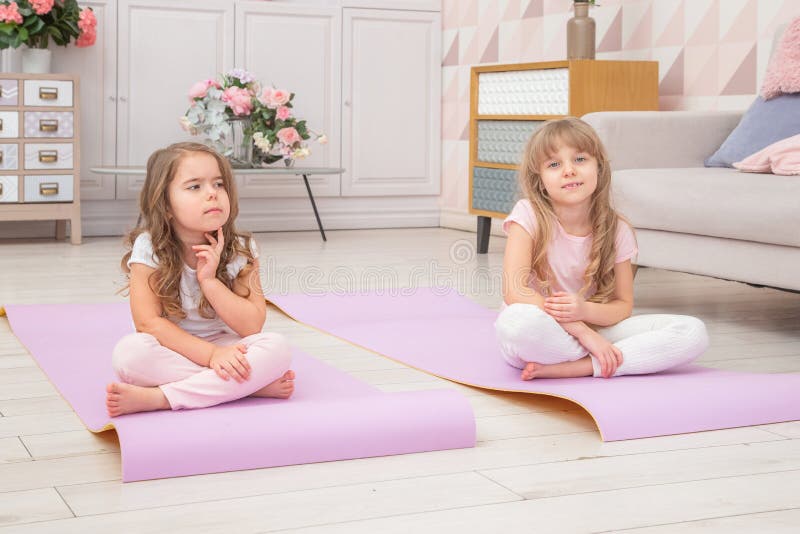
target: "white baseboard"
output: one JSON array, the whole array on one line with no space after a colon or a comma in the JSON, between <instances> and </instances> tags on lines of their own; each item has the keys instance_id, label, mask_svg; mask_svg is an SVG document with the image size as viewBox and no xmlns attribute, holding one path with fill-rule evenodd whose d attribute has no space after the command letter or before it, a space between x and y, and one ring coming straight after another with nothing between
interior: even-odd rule
<instances>
[{"instance_id":1,"label":"white baseboard","mask_svg":"<svg viewBox=\"0 0 800 534\"><path fill-rule=\"evenodd\" d=\"M315 198L323 225L326 230L350 229L431 227L440 227L440 210L437 196L416 197L327 197ZM313 230L318 229L309 198L279 198L263 199L245 198L240 200L240 213L237 223L238 228L253 232ZM98 201L81 202L83 236L120 236L132 228L138 215L136 200ZM54 237L55 223L51 221L12 221L0 223L0 238L23 238Z\"/></svg>"},{"instance_id":2,"label":"white baseboard","mask_svg":"<svg viewBox=\"0 0 800 534\"><path fill-rule=\"evenodd\" d=\"M441 208L441 227L456 229L477 233L477 216L454 209ZM490 235L504 237L501 221L500 219L492 219L492 225Z\"/></svg>"}]
</instances>

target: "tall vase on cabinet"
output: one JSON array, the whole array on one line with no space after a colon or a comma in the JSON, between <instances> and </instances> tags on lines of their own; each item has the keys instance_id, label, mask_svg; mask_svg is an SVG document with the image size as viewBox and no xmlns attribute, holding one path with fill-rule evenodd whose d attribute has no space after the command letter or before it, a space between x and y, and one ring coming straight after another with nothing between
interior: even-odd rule
<instances>
[{"instance_id":1,"label":"tall vase on cabinet","mask_svg":"<svg viewBox=\"0 0 800 534\"><path fill-rule=\"evenodd\" d=\"M574 1L574 15L567 23L567 59L595 59L595 37L596 29L595 20L589 16L589 6L595 1Z\"/></svg>"}]
</instances>

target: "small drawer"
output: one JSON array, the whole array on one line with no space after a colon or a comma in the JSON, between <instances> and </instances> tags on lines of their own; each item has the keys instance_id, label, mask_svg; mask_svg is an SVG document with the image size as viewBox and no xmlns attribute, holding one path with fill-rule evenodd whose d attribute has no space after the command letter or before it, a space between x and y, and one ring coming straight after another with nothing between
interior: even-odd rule
<instances>
[{"instance_id":1,"label":"small drawer","mask_svg":"<svg viewBox=\"0 0 800 534\"><path fill-rule=\"evenodd\" d=\"M24 112L25 130L25 137L52 138L69 138L73 136L74 129L73 116L73 112L55 112L51 111L43 112L28 112Z\"/></svg>"},{"instance_id":2,"label":"small drawer","mask_svg":"<svg viewBox=\"0 0 800 534\"><path fill-rule=\"evenodd\" d=\"M18 176L14 175L0 175L0 203L9 203L18 202L19 198L18 185Z\"/></svg>"},{"instance_id":3,"label":"small drawer","mask_svg":"<svg viewBox=\"0 0 800 534\"><path fill-rule=\"evenodd\" d=\"M14 106L18 105L18 95L19 87L18 80L12 80L4 79L0 81L0 106Z\"/></svg>"},{"instance_id":4,"label":"small drawer","mask_svg":"<svg viewBox=\"0 0 800 534\"><path fill-rule=\"evenodd\" d=\"M73 175L26 175L24 178L24 202L68 202L73 200Z\"/></svg>"},{"instance_id":5,"label":"small drawer","mask_svg":"<svg viewBox=\"0 0 800 534\"><path fill-rule=\"evenodd\" d=\"M0 138L15 138L19 137L19 113L16 111L0 111Z\"/></svg>"},{"instance_id":6,"label":"small drawer","mask_svg":"<svg viewBox=\"0 0 800 534\"><path fill-rule=\"evenodd\" d=\"M15 170L19 169L19 146L14 143L6 143L4 144L0 144L0 170Z\"/></svg>"},{"instance_id":7,"label":"small drawer","mask_svg":"<svg viewBox=\"0 0 800 534\"><path fill-rule=\"evenodd\" d=\"M73 81L43 80L24 80L24 105L29 106L40 106L71 107L73 104Z\"/></svg>"},{"instance_id":8,"label":"small drawer","mask_svg":"<svg viewBox=\"0 0 800 534\"><path fill-rule=\"evenodd\" d=\"M72 143L43 143L37 144L31 143L27 143L24 148L25 154L25 169L73 169L73 147Z\"/></svg>"}]
</instances>

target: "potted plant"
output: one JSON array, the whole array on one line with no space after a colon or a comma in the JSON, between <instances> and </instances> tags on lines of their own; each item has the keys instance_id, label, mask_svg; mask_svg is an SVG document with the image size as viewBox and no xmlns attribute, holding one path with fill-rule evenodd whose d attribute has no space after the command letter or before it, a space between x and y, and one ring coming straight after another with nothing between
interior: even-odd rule
<instances>
[{"instance_id":1,"label":"potted plant","mask_svg":"<svg viewBox=\"0 0 800 534\"><path fill-rule=\"evenodd\" d=\"M251 73L240 69L235 69L217 79L209 79L195 83L189 91L190 107L180 119L182 128L193 135L205 135L205 142L230 159L234 167L251 167L283 160L288 167L297 159L308 156L310 152L305 142L314 135L319 143L327 143L327 138L308 129L305 120L299 120L293 116L292 103L294 93L268 86L262 88Z\"/></svg>"},{"instance_id":2,"label":"potted plant","mask_svg":"<svg viewBox=\"0 0 800 534\"><path fill-rule=\"evenodd\" d=\"M22 72L39 73L50 72L51 53L48 47L51 41L57 45L67 47L74 39L77 47L86 47L95 44L97 21L91 8L81 9L76 0L19 0L15 1L1 0L0 5L0 49L15 48L25 45L22 55Z\"/></svg>"}]
</instances>

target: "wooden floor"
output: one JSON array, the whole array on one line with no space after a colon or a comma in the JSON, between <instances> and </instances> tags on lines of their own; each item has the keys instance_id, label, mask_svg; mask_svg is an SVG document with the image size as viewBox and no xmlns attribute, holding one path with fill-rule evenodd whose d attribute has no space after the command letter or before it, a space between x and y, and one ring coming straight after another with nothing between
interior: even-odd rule
<instances>
[{"instance_id":1,"label":"wooden floor","mask_svg":"<svg viewBox=\"0 0 800 534\"><path fill-rule=\"evenodd\" d=\"M800 521L800 422L610 443L602 443L590 417L577 406L563 400L520 394L492 393L439 380L294 323L274 309L268 315L267 328L287 334L293 343L359 378L388 391L455 387L471 400L477 419L479 445L471 449L305 465L121 484L119 444L113 431L97 435L88 432L14 337L5 318L0 323L0 532L133 532L399 532L586 532L627 531L639 533L727 532L797 532ZM316 232L259 234L265 286L274 291L450 284L491 308L498 307L503 239L493 238L488 256L474 256L474 234L442 229L333 231L324 245ZM798 294L678 273L643 268L636 277L636 313L692 313L706 321L712 342L703 364L733 370L765 372L800 372L800 298ZM88 238L81 247L49 241L0 242L0 303L108 302L118 300L120 238Z\"/></svg>"}]
</instances>

